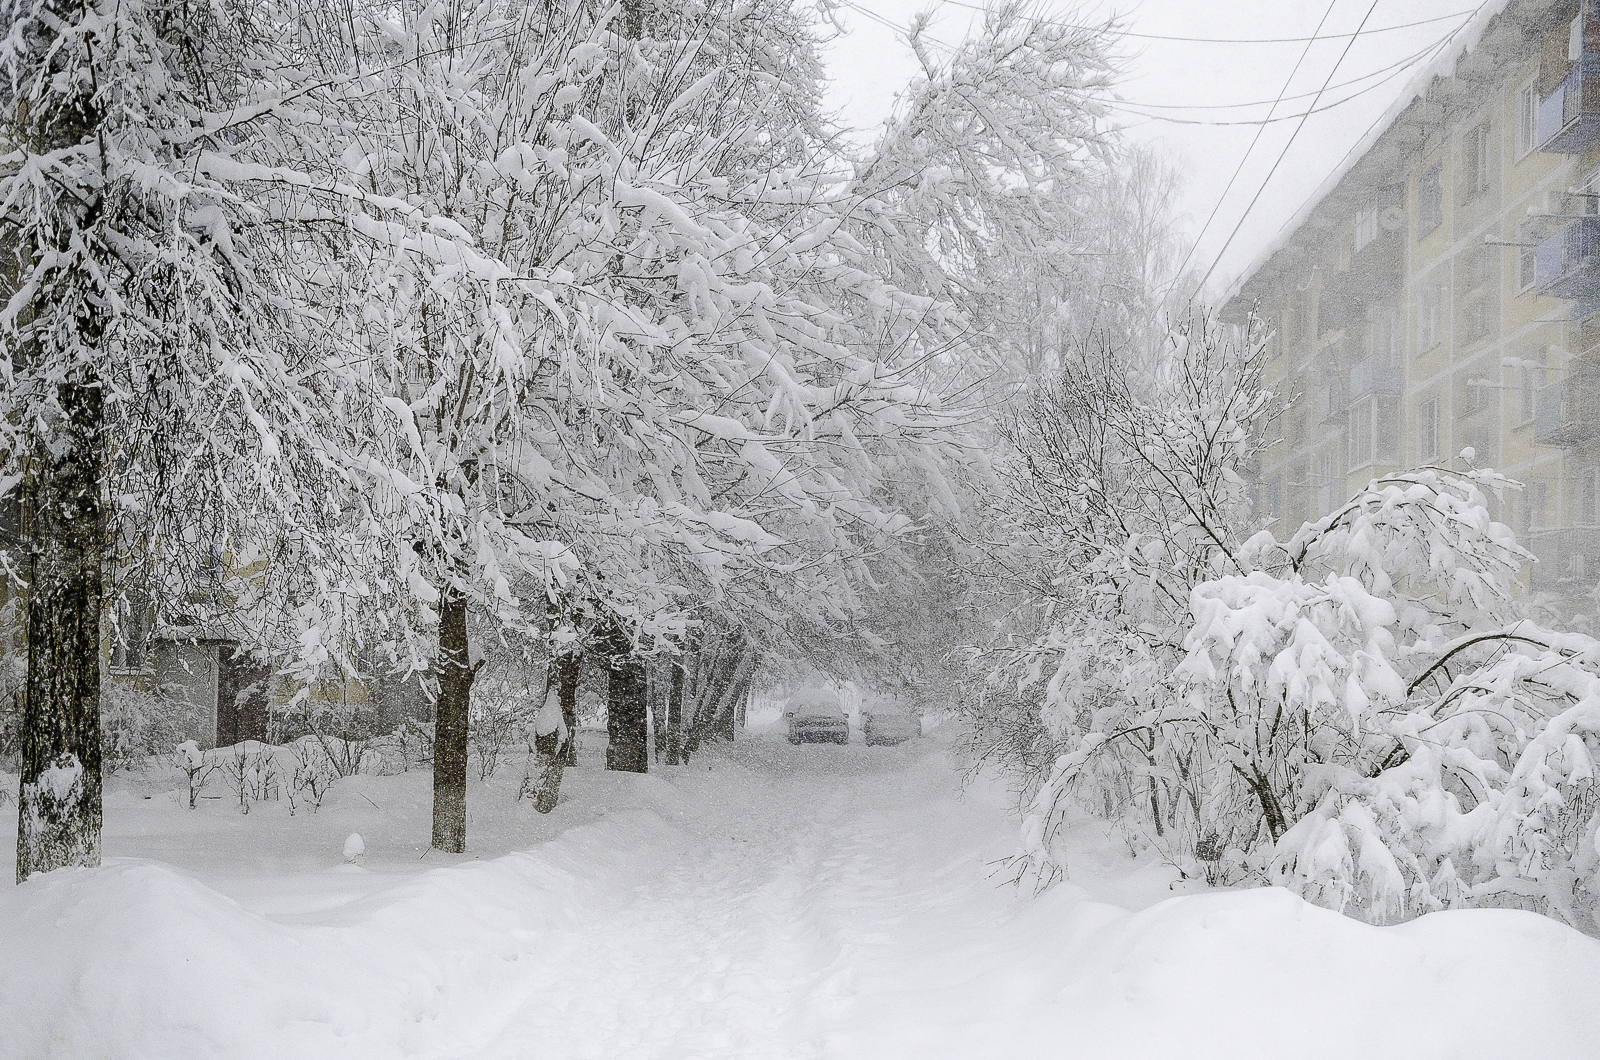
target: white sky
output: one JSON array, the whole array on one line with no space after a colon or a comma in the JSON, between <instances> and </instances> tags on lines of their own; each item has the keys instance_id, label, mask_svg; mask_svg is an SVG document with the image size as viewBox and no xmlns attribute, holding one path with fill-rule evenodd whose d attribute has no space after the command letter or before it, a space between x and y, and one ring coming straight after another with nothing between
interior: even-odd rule
<instances>
[{"instance_id":1,"label":"white sky","mask_svg":"<svg viewBox=\"0 0 1600 1060\"><path fill-rule=\"evenodd\" d=\"M1185 178L1179 207L1191 236L1199 234L1214 206L1222 205L1196 246L1194 260L1203 272L1218 262L1207 288L1215 295L1248 266L1437 51L1431 49L1460 25L1479 0L1375 0L1322 0L1043 0L1044 16L1077 23L1118 14L1129 33L1195 38L1301 38L1311 36L1326 13L1321 35L1353 32L1366 19L1363 35L1315 42L1234 44L1126 38L1120 47L1125 66L1118 95L1128 103L1124 121L1131 138L1159 147ZM896 93L914 73L915 63L903 41L861 9L902 26L918 11L933 9L932 36L952 43L964 36L979 14L953 0L854 0L839 9L849 33L830 47L830 103L852 127L871 129L890 113ZM1353 97L1307 119L1253 209L1246 211L1312 99L1333 73L1318 108ZM1288 80L1288 97L1275 113L1291 117L1266 126L1217 122L1259 122ZM1371 30L1456 14L1463 16L1387 33ZM1223 191L1259 130L1260 138L1226 198ZM1151 114L1209 124L1189 125L1151 119ZM1260 103L1258 106L1209 109L1217 104ZM1222 248L1237 224L1240 228L1224 254ZM1290 75L1304 51L1304 59L1291 82Z\"/></svg>"}]
</instances>

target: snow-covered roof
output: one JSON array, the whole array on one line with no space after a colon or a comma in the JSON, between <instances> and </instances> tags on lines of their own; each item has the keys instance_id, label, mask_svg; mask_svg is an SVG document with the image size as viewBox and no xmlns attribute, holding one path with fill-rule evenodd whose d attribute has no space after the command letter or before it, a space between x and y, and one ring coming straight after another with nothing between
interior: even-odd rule
<instances>
[{"instance_id":1,"label":"snow-covered roof","mask_svg":"<svg viewBox=\"0 0 1600 1060\"><path fill-rule=\"evenodd\" d=\"M1474 52L1501 14L1512 4L1537 9L1553 9L1564 5L1569 0L1486 0L1469 19L1450 36L1435 56L1420 69L1382 115L1350 149L1341 161L1272 240L1230 286L1221 303L1225 305L1237 298L1251 279L1291 242L1327 198L1378 143L1391 133L1400 117L1417 102L1426 98L1429 89L1437 80L1453 77L1460 63Z\"/></svg>"}]
</instances>

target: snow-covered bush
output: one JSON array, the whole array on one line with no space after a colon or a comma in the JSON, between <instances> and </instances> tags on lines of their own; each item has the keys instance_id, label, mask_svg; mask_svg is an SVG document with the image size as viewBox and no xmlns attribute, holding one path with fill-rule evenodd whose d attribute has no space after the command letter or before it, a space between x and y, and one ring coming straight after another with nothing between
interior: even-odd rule
<instances>
[{"instance_id":1,"label":"snow-covered bush","mask_svg":"<svg viewBox=\"0 0 1600 1060\"><path fill-rule=\"evenodd\" d=\"M288 783L284 790L292 817L300 807L308 807L315 814L329 789L340 775L325 749L323 743L314 737L306 736L278 749L275 756L289 771Z\"/></svg>"},{"instance_id":2,"label":"snow-covered bush","mask_svg":"<svg viewBox=\"0 0 1600 1060\"><path fill-rule=\"evenodd\" d=\"M172 757L174 767L184 773L187 782L188 808L192 810L196 808L198 798L209 775L219 767L215 752L202 750L194 739L187 739L176 745Z\"/></svg>"},{"instance_id":3,"label":"snow-covered bush","mask_svg":"<svg viewBox=\"0 0 1600 1060\"><path fill-rule=\"evenodd\" d=\"M223 774L236 797L240 812L248 814L252 803L279 798L281 774L274 747L255 741L242 741L217 752Z\"/></svg>"},{"instance_id":4,"label":"snow-covered bush","mask_svg":"<svg viewBox=\"0 0 1600 1060\"><path fill-rule=\"evenodd\" d=\"M402 719L393 731L373 741L373 746L380 759L385 773L405 772L414 766L429 766L432 761L433 732L431 723L408 717Z\"/></svg>"},{"instance_id":5,"label":"snow-covered bush","mask_svg":"<svg viewBox=\"0 0 1600 1060\"><path fill-rule=\"evenodd\" d=\"M505 752L519 744L527 733L530 708L536 705L536 698L526 686L518 687L511 681L497 677L493 679L481 678L474 684L470 718L469 747L477 757L480 779L487 780L494 772Z\"/></svg>"},{"instance_id":6,"label":"snow-covered bush","mask_svg":"<svg viewBox=\"0 0 1600 1060\"><path fill-rule=\"evenodd\" d=\"M1234 343L1214 322L1199 316L1182 323L1158 358L1138 357L1102 344L1066 350L1057 376L1007 428L1016 455L1000 464L1007 488L1000 509L1013 543L1001 566L1016 580L1002 643L992 651L990 685L966 709L977 754L1010 769L1023 790L1026 873L1046 885L1066 867L1056 848L1057 831L1074 804L1118 821L1177 856L1189 858L1200 841L1215 845L1194 820L1199 788L1212 782L1208 763L1182 740L1171 742L1169 719L1183 708L1171 678L1183 658L1190 594L1200 583L1239 566L1245 500L1241 472L1257 448L1250 429L1271 416L1275 405L1260 383L1265 348L1256 334Z\"/></svg>"},{"instance_id":7,"label":"snow-covered bush","mask_svg":"<svg viewBox=\"0 0 1600 1060\"><path fill-rule=\"evenodd\" d=\"M1278 882L1324 904L1382 922L1467 903L1528 906L1600 932L1600 791L1600 640L1559 628L1518 596L1517 576L1532 558L1490 514L1486 497L1519 487L1491 470L1426 467L1378 479L1336 510L1285 537L1249 530L1242 480L1273 404L1261 388L1259 346L1234 347L1191 327L1164 363L1145 373L1106 354L1097 362L1080 355L1014 433L1019 457L1008 491L1020 543L1010 558L1045 590L1014 612L987 697L969 713L980 752L1015 769L1025 794L1023 872L1045 885L1068 868L1057 836L1074 806L1117 821L1135 844L1152 846L1189 873L1217 883Z\"/></svg>"},{"instance_id":8,"label":"snow-covered bush","mask_svg":"<svg viewBox=\"0 0 1600 1060\"><path fill-rule=\"evenodd\" d=\"M162 689L144 690L123 682L104 682L101 694L101 739L102 769L107 773L141 768L149 756L162 754L182 741L198 736L196 711L190 704L166 694Z\"/></svg>"}]
</instances>

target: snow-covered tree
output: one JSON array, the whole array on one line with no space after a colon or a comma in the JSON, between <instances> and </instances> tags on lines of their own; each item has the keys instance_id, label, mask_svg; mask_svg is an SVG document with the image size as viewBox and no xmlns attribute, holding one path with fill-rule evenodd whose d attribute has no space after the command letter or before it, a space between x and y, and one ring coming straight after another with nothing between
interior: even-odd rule
<instances>
[{"instance_id":1,"label":"snow-covered tree","mask_svg":"<svg viewBox=\"0 0 1600 1060\"><path fill-rule=\"evenodd\" d=\"M290 248L257 206L232 162L253 150L256 124L281 103L278 84L264 91L256 76L270 63L277 27L271 8L237 8L162 0L102 4L91 0L26 0L6 6L0 70L5 119L0 128L0 247L4 247L6 308L0 318L0 494L19 487L24 499L27 560L7 567L25 582L29 613L18 875L99 858L99 674L104 604L135 590L170 616L216 612L223 601L214 584L220 555L236 555L245 564L285 540L336 563L322 496L339 474L328 367L315 353L308 321L296 311Z\"/></svg>"}]
</instances>

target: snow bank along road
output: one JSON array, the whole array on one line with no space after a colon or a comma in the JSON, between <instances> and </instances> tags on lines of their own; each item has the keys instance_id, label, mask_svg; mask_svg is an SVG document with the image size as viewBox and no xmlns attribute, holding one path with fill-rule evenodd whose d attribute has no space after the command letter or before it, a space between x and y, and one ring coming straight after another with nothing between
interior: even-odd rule
<instances>
[{"instance_id":1,"label":"snow bank along road","mask_svg":"<svg viewBox=\"0 0 1600 1060\"><path fill-rule=\"evenodd\" d=\"M646 777L578 770L572 799L550 818L567 827L522 853L411 871L329 868L254 881L123 857L96 871L60 871L0 893L0 1058L231 1058L789 1058L1258 1057L1600 1057L1600 944L1532 914L1490 911L1439 914L1402 927L1370 928L1272 890L1150 899L1152 870L1117 865L1081 836L1096 895L1073 883L1032 900L997 882L990 862L1009 851L1015 831L997 799L980 791L962 799L948 758L931 740L892 749L800 747L755 738L694 767Z\"/></svg>"}]
</instances>

